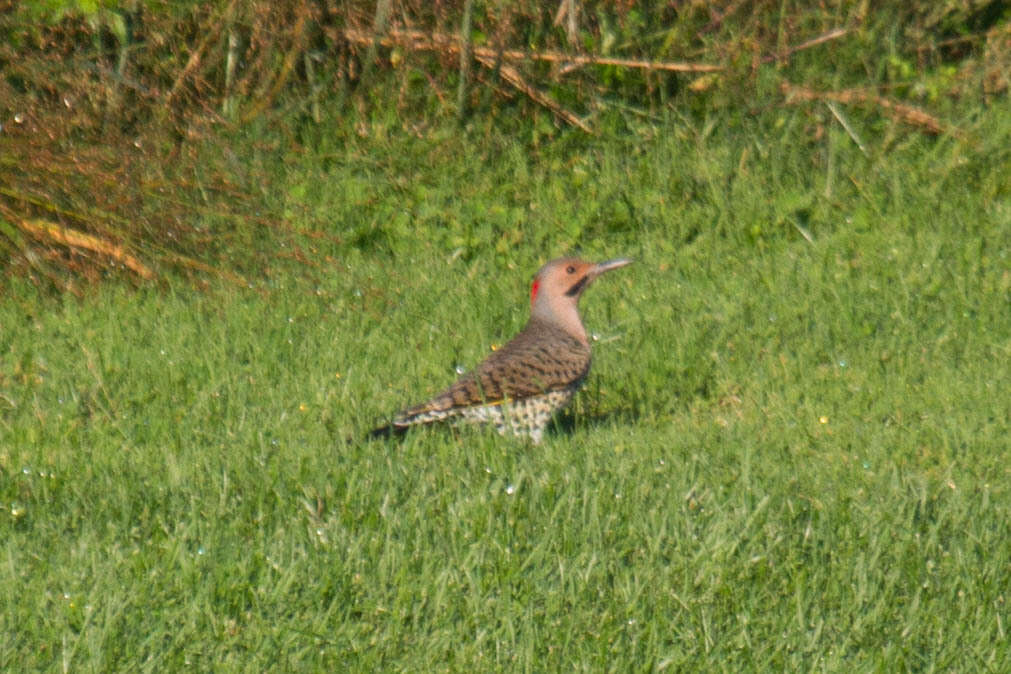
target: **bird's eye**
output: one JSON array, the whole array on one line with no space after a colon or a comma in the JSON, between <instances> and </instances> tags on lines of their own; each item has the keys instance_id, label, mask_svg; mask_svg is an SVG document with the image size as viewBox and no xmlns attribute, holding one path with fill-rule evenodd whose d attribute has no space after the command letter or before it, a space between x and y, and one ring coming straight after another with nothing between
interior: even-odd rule
<instances>
[{"instance_id":1,"label":"bird's eye","mask_svg":"<svg viewBox=\"0 0 1011 674\"><path fill-rule=\"evenodd\" d=\"M576 270L574 266L570 265L566 268L566 272L569 274L573 274Z\"/></svg>"}]
</instances>

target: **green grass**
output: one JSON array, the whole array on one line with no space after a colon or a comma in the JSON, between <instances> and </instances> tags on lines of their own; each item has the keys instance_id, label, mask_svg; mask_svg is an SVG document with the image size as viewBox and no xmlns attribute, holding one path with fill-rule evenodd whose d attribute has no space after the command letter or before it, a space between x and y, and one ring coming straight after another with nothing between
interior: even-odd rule
<instances>
[{"instance_id":1,"label":"green grass","mask_svg":"<svg viewBox=\"0 0 1011 674\"><path fill-rule=\"evenodd\" d=\"M1002 671L1007 665L1011 575L1009 449L1011 358L1011 119L991 112L976 124L978 142L912 139L861 155L843 133L807 141L804 115L791 116L719 121L709 130L674 124L658 136L624 141L560 141L534 154L501 139L386 137L321 148L278 171L278 200L310 226L338 233L338 241L310 240L327 264L306 271L280 267L256 289L97 289L83 300L43 297L15 284L0 309L0 670L314 669L333 671L805 671ZM362 442L370 425L441 387L523 326L528 279L542 261L576 248L591 258L632 255L638 263L599 280L582 299L585 323L600 337L587 387L538 448L478 430L420 430L397 442Z\"/></svg>"}]
</instances>

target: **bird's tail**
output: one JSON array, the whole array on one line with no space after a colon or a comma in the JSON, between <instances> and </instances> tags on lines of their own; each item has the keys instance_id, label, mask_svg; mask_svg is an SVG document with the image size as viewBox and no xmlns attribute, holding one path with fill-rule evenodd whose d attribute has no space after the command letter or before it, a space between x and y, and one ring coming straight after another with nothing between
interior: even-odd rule
<instances>
[{"instance_id":1,"label":"bird's tail","mask_svg":"<svg viewBox=\"0 0 1011 674\"><path fill-rule=\"evenodd\" d=\"M381 439L393 437L399 437L405 434L409 426L390 423L372 429L366 436L369 439Z\"/></svg>"},{"instance_id":2,"label":"bird's tail","mask_svg":"<svg viewBox=\"0 0 1011 674\"><path fill-rule=\"evenodd\" d=\"M378 438L399 437L406 433L408 429L414 426L423 426L457 417L461 412L457 409L441 409L421 406L409 409L395 417L390 423L382 425L369 432L367 438Z\"/></svg>"}]
</instances>

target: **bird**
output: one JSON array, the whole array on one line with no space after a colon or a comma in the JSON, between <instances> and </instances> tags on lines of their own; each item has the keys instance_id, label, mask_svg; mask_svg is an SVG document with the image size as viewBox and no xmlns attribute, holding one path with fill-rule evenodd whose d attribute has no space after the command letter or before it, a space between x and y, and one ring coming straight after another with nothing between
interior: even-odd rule
<instances>
[{"instance_id":1,"label":"bird","mask_svg":"<svg viewBox=\"0 0 1011 674\"><path fill-rule=\"evenodd\" d=\"M535 445L541 442L544 430L554 413L567 405L588 374L591 362L591 350L587 335L578 312L578 303L585 289L602 274L629 265L633 260L620 258L594 263L571 257L563 257L544 263L533 279L530 290L530 317L524 328L511 340L443 391L427 401L409 407L396 414L391 421L372 430L369 437L382 437L405 432L408 428L442 421L490 424L500 433L529 439Z\"/></svg>"}]
</instances>

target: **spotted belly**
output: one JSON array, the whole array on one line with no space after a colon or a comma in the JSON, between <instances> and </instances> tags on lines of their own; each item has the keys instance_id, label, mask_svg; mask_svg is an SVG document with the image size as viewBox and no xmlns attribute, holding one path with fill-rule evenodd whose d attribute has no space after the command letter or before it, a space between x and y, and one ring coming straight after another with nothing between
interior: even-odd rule
<instances>
[{"instance_id":1,"label":"spotted belly","mask_svg":"<svg viewBox=\"0 0 1011 674\"><path fill-rule=\"evenodd\" d=\"M516 400L508 400L491 404L422 412L405 419L395 420L393 424L404 426L430 423L443 421L493 425L497 432L527 438L535 444L539 444L543 436L543 432L553 415L568 404L579 387L579 383L565 388Z\"/></svg>"},{"instance_id":2,"label":"spotted belly","mask_svg":"<svg viewBox=\"0 0 1011 674\"><path fill-rule=\"evenodd\" d=\"M543 436L543 432L553 415L568 404L576 391L576 386L536 396L532 396L516 401L508 401L498 404L469 407L460 411L461 418L469 423L492 424L501 435L510 434L520 437L528 437L534 444L539 444Z\"/></svg>"}]
</instances>

